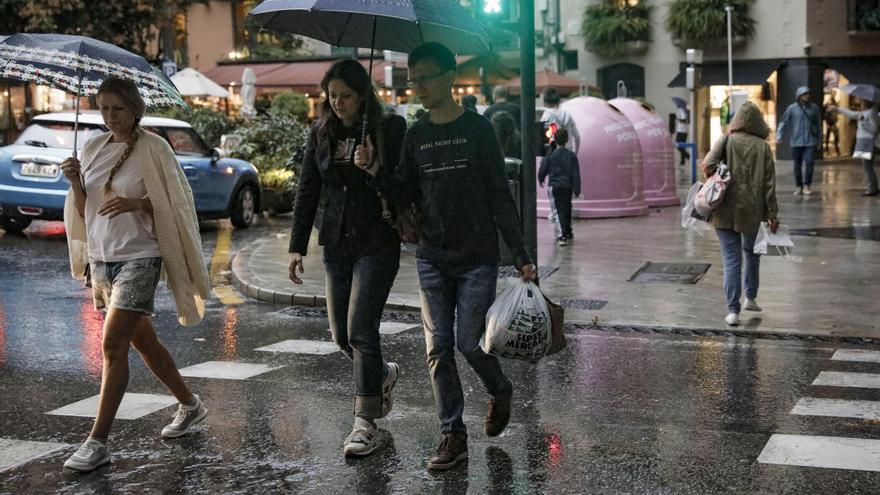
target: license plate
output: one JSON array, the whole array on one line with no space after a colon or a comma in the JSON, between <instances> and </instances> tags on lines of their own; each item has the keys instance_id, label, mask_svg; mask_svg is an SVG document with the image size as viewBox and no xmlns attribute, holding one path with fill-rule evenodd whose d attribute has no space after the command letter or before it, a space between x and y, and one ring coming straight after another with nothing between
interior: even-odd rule
<instances>
[{"instance_id":1,"label":"license plate","mask_svg":"<svg viewBox=\"0 0 880 495\"><path fill-rule=\"evenodd\" d=\"M54 178L58 176L59 170L59 166L54 164L40 164L28 162L29 163L22 163L21 168L21 175L26 176L49 178Z\"/></svg>"}]
</instances>

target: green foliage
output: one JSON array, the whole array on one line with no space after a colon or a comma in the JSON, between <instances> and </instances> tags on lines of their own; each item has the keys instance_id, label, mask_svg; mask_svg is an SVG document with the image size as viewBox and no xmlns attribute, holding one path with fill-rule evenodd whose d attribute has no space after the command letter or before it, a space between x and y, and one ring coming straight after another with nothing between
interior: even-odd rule
<instances>
[{"instance_id":1,"label":"green foliage","mask_svg":"<svg viewBox=\"0 0 880 495\"><path fill-rule=\"evenodd\" d=\"M209 146L214 147L219 146L221 135L233 132L238 125L236 121L226 116L224 113L215 111L209 108L201 107L191 107L188 111L177 107L169 107L156 112L151 112L155 115L167 117L185 121L191 124L196 132L204 139Z\"/></svg>"},{"instance_id":2,"label":"green foliage","mask_svg":"<svg viewBox=\"0 0 880 495\"><path fill-rule=\"evenodd\" d=\"M271 169L260 172L259 176L263 188L268 188L275 189L283 193L293 193L296 189L296 174L293 170L285 169Z\"/></svg>"},{"instance_id":3,"label":"green foliage","mask_svg":"<svg viewBox=\"0 0 880 495\"><path fill-rule=\"evenodd\" d=\"M749 9L756 0L672 0L669 5L669 9L666 21L666 26L674 39L679 39L688 44L702 45L722 42L727 37L727 26L725 6L730 5L734 7L732 18L732 29L734 36L744 37L750 39L754 37L757 23L749 14Z\"/></svg>"},{"instance_id":4,"label":"green foliage","mask_svg":"<svg viewBox=\"0 0 880 495\"><path fill-rule=\"evenodd\" d=\"M255 165L261 173L271 170L282 169L293 169L296 164L296 158L304 149L307 137L307 128L293 116L282 112L277 115L271 112L265 115L261 115L249 121L242 122L236 133L242 137L242 143L230 153L234 157L249 161Z\"/></svg>"},{"instance_id":5,"label":"green foliage","mask_svg":"<svg viewBox=\"0 0 880 495\"><path fill-rule=\"evenodd\" d=\"M301 121L305 121L308 117L309 107L308 101L304 94L291 91L284 91L274 95L271 100L271 104L270 111L274 114L279 115L283 113L293 116Z\"/></svg>"},{"instance_id":6,"label":"green foliage","mask_svg":"<svg viewBox=\"0 0 880 495\"><path fill-rule=\"evenodd\" d=\"M607 57L618 56L625 52L626 42L635 41L651 42L651 32L650 13L653 7L646 1L642 1L633 6L628 4L618 5L607 2L603 4L587 6L584 11L581 29L587 50Z\"/></svg>"},{"instance_id":7,"label":"green foliage","mask_svg":"<svg viewBox=\"0 0 880 495\"><path fill-rule=\"evenodd\" d=\"M875 31L880 30L880 7L876 7L862 13L859 17L859 29L867 31Z\"/></svg>"}]
</instances>

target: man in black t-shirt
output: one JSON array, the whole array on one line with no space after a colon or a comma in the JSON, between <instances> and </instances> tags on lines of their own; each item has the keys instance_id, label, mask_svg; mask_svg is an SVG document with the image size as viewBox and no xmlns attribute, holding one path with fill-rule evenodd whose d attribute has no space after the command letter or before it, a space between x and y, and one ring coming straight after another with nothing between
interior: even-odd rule
<instances>
[{"instance_id":1,"label":"man in black t-shirt","mask_svg":"<svg viewBox=\"0 0 880 495\"><path fill-rule=\"evenodd\" d=\"M521 120L520 106L512 102L508 101L509 93L506 87L500 85L493 87L492 95L494 103L487 108L483 114L488 120L492 121L492 116L499 112L503 111L509 113L513 118L517 130L520 130Z\"/></svg>"},{"instance_id":2,"label":"man in black t-shirt","mask_svg":"<svg viewBox=\"0 0 880 495\"><path fill-rule=\"evenodd\" d=\"M457 68L454 55L448 48L436 43L426 43L409 55L409 84L429 113L408 130L403 143L398 171L392 176L375 169L371 143L356 148L355 163L374 175L373 183L381 193L398 205L416 204L421 219L419 244L416 255L430 375L444 439L426 466L430 469L449 469L468 457L467 432L462 418L464 398L454 356L456 347L463 355L491 394L484 429L488 436L499 436L509 421L513 384L504 374L497 358L483 352L478 343L485 330L485 315L495 298L499 259L498 231L515 257L520 277L529 280L535 279L535 267L526 251L514 201L508 187L502 150L494 129L487 119L456 104L451 94Z\"/></svg>"}]
</instances>

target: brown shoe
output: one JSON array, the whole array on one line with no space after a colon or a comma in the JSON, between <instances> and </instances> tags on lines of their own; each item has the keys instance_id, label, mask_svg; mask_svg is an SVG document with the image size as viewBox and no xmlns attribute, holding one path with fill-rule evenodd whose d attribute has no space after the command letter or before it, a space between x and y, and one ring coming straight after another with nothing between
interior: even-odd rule
<instances>
[{"instance_id":1,"label":"brown shoe","mask_svg":"<svg viewBox=\"0 0 880 495\"><path fill-rule=\"evenodd\" d=\"M494 396L490 397L486 419L485 418L484 431L488 437L493 437L500 435L508 424L510 417L512 391L505 396Z\"/></svg>"},{"instance_id":2,"label":"brown shoe","mask_svg":"<svg viewBox=\"0 0 880 495\"><path fill-rule=\"evenodd\" d=\"M468 458L467 433L450 432L445 434L434 456L429 459L427 465L427 469L440 470L444 470L449 469Z\"/></svg>"}]
</instances>

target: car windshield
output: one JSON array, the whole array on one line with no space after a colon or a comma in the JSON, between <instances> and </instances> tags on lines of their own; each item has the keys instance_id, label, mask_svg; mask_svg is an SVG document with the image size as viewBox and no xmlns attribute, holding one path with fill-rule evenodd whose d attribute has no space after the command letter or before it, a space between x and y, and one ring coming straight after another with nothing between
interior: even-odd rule
<instances>
[{"instance_id":1,"label":"car windshield","mask_svg":"<svg viewBox=\"0 0 880 495\"><path fill-rule=\"evenodd\" d=\"M73 122L57 122L35 121L25 129L15 142L15 144L51 148L72 148L74 140ZM104 132L99 126L80 123L77 133L77 147L81 148L88 139Z\"/></svg>"},{"instance_id":2,"label":"car windshield","mask_svg":"<svg viewBox=\"0 0 880 495\"><path fill-rule=\"evenodd\" d=\"M209 150L203 142L195 133L191 128L175 127L147 127L148 130L164 137L170 144L176 155L185 156L206 156L210 154Z\"/></svg>"}]
</instances>

